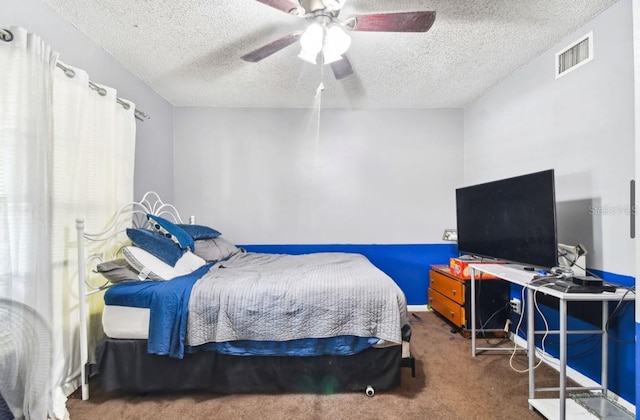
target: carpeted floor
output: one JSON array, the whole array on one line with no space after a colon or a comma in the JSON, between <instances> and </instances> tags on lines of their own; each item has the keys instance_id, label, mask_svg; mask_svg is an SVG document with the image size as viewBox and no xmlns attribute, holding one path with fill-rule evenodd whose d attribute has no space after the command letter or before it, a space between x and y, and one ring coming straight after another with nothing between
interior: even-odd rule
<instances>
[{"instance_id":1,"label":"carpeted floor","mask_svg":"<svg viewBox=\"0 0 640 420\"><path fill-rule=\"evenodd\" d=\"M202 393L139 396L114 393L102 393L96 380L92 378L91 399L82 402L79 390L69 397L67 405L71 420L96 419L329 419L514 419L522 420L542 418L539 414L529 410L527 401L528 377L526 373L518 373L510 367L508 354L494 352L482 354L475 358L471 357L470 340L457 333L452 333L450 325L433 312L422 312L417 314L421 319L411 316L413 333L411 345L417 368L416 377L412 378L409 369L403 369L402 384L395 389L377 392L371 399L362 393L352 393L328 395L299 394L257 395L222 395ZM558 373L543 363L536 371L536 386L558 386ZM524 370L528 362L523 352L514 357L514 366ZM501 343L500 339L487 340L492 344ZM503 341L501 345L512 346L511 342ZM480 346L488 346L483 338Z\"/></svg>"}]
</instances>

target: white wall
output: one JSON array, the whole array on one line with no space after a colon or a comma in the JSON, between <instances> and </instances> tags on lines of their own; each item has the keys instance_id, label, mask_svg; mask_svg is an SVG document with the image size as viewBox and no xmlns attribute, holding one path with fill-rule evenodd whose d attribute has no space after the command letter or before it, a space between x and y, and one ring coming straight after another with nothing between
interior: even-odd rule
<instances>
[{"instance_id":1,"label":"white wall","mask_svg":"<svg viewBox=\"0 0 640 420\"><path fill-rule=\"evenodd\" d=\"M39 35L59 53L61 62L86 70L92 82L110 86L117 89L119 97L133 101L138 108L150 115L152 119L145 122L137 122L135 174L135 182L134 189L136 198L140 198L144 192L151 189L156 191L167 201L173 201L173 106L165 100L120 65L117 61L60 16L51 7L39 0L2 0L0 23L3 27L20 26Z\"/></svg>"},{"instance_id":2,"label":"white wall","mask_svg":"<svg viewBox=\"0 0 640 420\"><path fill-rule=\"evenodd\" d=\"M635 275L634 242L630 237L628 213L630 182L634 177L634 99L631 0L623 0L491 89L465 110L464 183L468 185L551 168L555 168L559 240L570 243L581 242L590 248L587 257L589 267L626 275ZM556 80L554 72L555 53L590 32L594 33L594 61ZM590 205L608 209L609 215L590 215Z\"/></svg>"},{"instance_id":3,"label":"white wall","mask_svg":"<svg viewBox=\"0 0 640 420\"><path fill-rule=\"evenodd\" d=\"M281 109L218 109L185 107L175 109L175 202L185 213L198 215L199 222L213 226L237 244L379 243L439 243L444 228L455 226L455 188L462 183L463 110L321 110L319 132L317 110Z\"/></svg>"}]
</instances>

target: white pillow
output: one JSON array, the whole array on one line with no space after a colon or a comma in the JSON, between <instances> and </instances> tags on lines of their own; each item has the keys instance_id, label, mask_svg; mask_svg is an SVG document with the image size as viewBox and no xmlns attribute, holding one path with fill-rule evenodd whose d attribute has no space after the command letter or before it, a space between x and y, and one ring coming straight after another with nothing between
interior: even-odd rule
<instances>
[{"instance_id":1,"label":"white pillow","mask_svg":"<svg viewBox=\"0 0 640 420\"><path fill-rule=\"evenodd\" d=\"M169 280L173 278L191 273L207 263L206 261L191 252L188 251L183 254L173 267L167 264L143 249L133 246L128 246L123 249L124 257L131 266L141 274L137 277L141 280L148 278L158 278L164 280Z\"/></svg>"}]
</instances>

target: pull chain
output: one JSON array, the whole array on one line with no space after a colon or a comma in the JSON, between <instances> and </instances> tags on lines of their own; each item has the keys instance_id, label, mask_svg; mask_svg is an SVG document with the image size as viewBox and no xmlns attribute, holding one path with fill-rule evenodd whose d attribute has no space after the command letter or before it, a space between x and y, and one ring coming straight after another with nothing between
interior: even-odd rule
<instances>
[{"instance_id":1,"label":"pull chain","mask_svg":"<svg viewBox=\"0 0 640 420\"><path fill-rule=\"evenodd\" d=\"M320 121L322 98L322 94L325 88L323 83L324 79L324 67L323 63L320 63L321 71L321 79L320 83L317 88L315 97L317 112L316 137L315 145L316 147L315 153L316 159L316 164L318 161L319 152L320 132Z\"/></svg>"}]
</instances>

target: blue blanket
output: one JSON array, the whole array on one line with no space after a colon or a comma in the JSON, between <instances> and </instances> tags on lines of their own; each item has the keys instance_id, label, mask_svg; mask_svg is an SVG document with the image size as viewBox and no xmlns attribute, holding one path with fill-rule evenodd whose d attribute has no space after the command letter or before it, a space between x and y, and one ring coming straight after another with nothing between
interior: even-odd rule
<instances>
[{"instance_id":1,"label":"blue blanket","mask_svg":"<svg viewBox=\"0 0 640 420\"><path fill-rule=\"evenodd\" d=\"M190 353L202 350L213 351L224 354L238 356L308 356L335 355L346 356L355 354L368 348L377 343L378 339L374 337L338 336L339 337L316 338L307 338L281 342L275 341L262 341L242 340L226 342L217 342L209 343L198 346L186 346L186 352Z\"/></svg>"},{"instance_id":2,"label":"blue blanket","mask_svg":"<svg viewBox=\"0 0 640 420\"><path fill-rule=\"evenodd\" d=\"M166 355L180 359L184 357L188 305L193 285L204 275L208 272L213 263L206 265L187 275L175 278L169 281L152 281L119 283L108 289L104 296L105 304L112 305L137 307L150 309L148 352L153 354Z\"/></svg>"}]
</instances>

